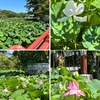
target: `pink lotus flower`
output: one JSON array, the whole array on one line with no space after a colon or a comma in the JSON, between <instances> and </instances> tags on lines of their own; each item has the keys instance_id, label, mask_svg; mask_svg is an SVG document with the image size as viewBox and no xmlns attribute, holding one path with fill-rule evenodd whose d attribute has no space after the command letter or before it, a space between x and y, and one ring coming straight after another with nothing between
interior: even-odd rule
<instances>
[{"instance_id":1,"label":"pink lotus flower","mask_svg":"<svg viewBox=\"0 0 100 100\"><path fill-rule=\"evenodd\" d=\"M42 79L41 81L40 79L39 84L42 85L43 83Z\"/></svg>"},{"instance_id":2,"label":"pink lotus flower","mask_svg":"<svg viewBox=\"0 0 100 100\"><path fill-rule=\"evenodd\" d=\"M9 93L9 92L6 88L2 90L2 92Z\"/></svg>"},{"instance_id":3,"label":"pink lotus flower","mask_svg":"<svg viewBox=\"0 0 100 100\"><path fill-rule=\"evenodd\" d=\"M69 83L71 84L68 86L68 92L64 94L64 96L73 95L73 94L77 97L81 96L79 95L86 96L86 95L83 91L79 90L79 84L77 82L73 81Z\"/></svg>"},{"instance_id":4,"label":"pink lotus flower","mask_svg":"<svg viewBox=\"0 0 100 100\"><path fill-rule=\"evenodd\" d=\"M25 88L28 86L26 84L22 84L22 87Z\"/></svg>"}]
</instances>

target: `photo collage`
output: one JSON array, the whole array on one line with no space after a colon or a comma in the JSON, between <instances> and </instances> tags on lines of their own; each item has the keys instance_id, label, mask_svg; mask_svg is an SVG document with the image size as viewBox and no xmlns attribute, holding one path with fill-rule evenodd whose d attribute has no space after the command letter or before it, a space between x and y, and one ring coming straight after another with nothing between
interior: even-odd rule
<instances>
[{"instance_id":1,"label":"photo collage","mask_svg":"<svg viewBox=\"0 0 100 100\"><path fill-rule=\"evenodd\" d=\"M100 100L100 0L0 0L0 100Z\"/></svg>"}]
</instances>

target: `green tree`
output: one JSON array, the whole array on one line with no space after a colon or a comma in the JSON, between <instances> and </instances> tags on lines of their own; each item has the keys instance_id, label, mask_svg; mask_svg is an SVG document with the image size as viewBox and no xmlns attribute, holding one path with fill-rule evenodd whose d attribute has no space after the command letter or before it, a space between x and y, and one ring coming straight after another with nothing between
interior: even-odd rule
<instances>
[{"instance_id":1,"label":"green tree","mask_svg":"<svg viewBox=\"0 0 100 100\"><path fill-rule=\"evenodd\" d=\"M8 59L10 58L4 54L0 54L0 69L2 70L6 69L10 69L14 68L15 64L12 60Z\"/></svg>"},{"instance_id":2,"label":"green tree","mask_svg":"<svg viewBox=\"0 0 100 100\"><path fill-rule=\"evenodd\" d=\"M0 10L0 16L1 18L5 18L18 17L25 17L26 14L22 12L21 13L17 13L9 10Z\"/></svg>"},{"instance_id":3,"label":"green tree","mask_svg":"<svg viewBox=\"0 0 100 100\"><path fill-rule=\"evenodd\" d=\"M20 63L23 67L24 70L26 68L28 64L39 63L47 63L48 62L48 58L49 54L48 51L15 51L14 50L13 55L19 59L20 61Z\"/></svg>"},{"instance_id":4,"label":"green tree","mask_svg":"<svg viewBox=\"0 0 100 100\"><path fill-rule=\"evenodd\" d=\"M16 16L21 17L25 17L27 15L25 13L21 12L16 14L18 15Z\"/></svg>"},{"instance_id":5,"label":"green tree","mask_svg":"<svg viewBox=\"0 0 100 100\"><path fill-rule=\"evenodd\" d=\"M27 0L26 8L27 8L29 13L33 14L34 12L34 16L39 17L37 18L41 18L40 19L45 21L46 20L46 21L49 20L49 0ZM43 19L44 17L45 19L45 20ZM48 17L47 18L47 16L48 16Z\"/></svg>"}]
</instances>

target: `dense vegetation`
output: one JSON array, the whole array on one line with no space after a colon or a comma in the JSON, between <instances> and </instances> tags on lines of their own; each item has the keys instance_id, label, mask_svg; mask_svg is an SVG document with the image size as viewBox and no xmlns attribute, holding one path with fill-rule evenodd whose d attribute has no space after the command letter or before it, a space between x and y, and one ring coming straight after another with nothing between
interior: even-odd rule
<instances>
[{"instance_id":1,"label":"dense vegetation","mask_svg":"<svg viewBox=\"0 0 100 100\"><path fill-rule=\"evenodd\" d=\"M48 28L48 24L46 24L42 22L34 22L30 20L27 21L26 19L12 18L9 18L5 19L0 19L0 49L5 49L9 47L14 45L15 44L20 44L24 46L25 47L29 46L33 41L37 39L37 37L38 37Z\"/></svg>"},{"instance_id":2,"label":"dense vegetation","mask_svg":"<svg viewBox=\"0 0 100 100\"><path fill-rule=\"evenodd\" d=\"M70 0L51 0L51 33L52 39L51 41L52 45L52 49L61 49L65 50L72 49L82 49L95 50L99 50L100 48L100 5L98 5L100 1L100 0L74 0L70 2L74 2L77 6L80 5L81 10L78 9L77 11L82 11L83 12L78 15L77 13L79 12L76 12L76 16L73 12L73 15L69 17L66 15L68 14L65 15L64 11L63 11ZM80 22L74 19L75 17L86 18L86 21L84 21L80 20ZM58 21L59 18L62 18L62 22ZM75 10L74 8L71 8L72 4L71 7L69 4L69 8ZM65 19L64 21L64 16L65 18L68 17L66 21ZM83 8L81 8L81 5L83 5ZM69 12L71 11L70 9Z\"/></svg>"},{"instance_id":3,"label":"dense vegetation","mask_svg":"<svg viewBox=\"0 0 100 100\"><path fill-rule=\"evenodd\" d=\"M51 100L100 100L100 90L99 83L100 85L100 80L95 79L91 80L86 79L86 78L79 75L78 72L69 72L65 67L61 66L59 67L58 67L52 70L51 75ZM83 93L84 91L85 95L84 97L82 94L80 94L78 95L79 90L80 91L83 91L80 93ZM71 85L71 82L73 82L73 85ZM67 93L67 96L64 95ZM78 84L75 84L76 83Z\"/></svg>"},{"instance_id":4,"label":"dense vegetation","mask_svg":"<svg viewBox=\"0 0 100 100\"><path fill-rule=\"evenodd\" d=\"M0 72L0 100L49 100L49 79L47 75L41 74L42 75L26 76L23 72L17 71L12 71L14 72L10 71L9 72L7 71L3 72Z\"/></svg>"},{"instance_id":5,"label":"dense vegetation","mask_svg":"<svg viewBox=\"0 0 100 100\"><path fill-rule=\"evenodd\" d=\"M49 62L48 58L49 60L49 52L47 51L25 51L27 52L23 51L14 51L13 54L15 57L19 59L20 63L19 64L23 66L23 69L25 69L25 65L26 66L30 64L37 63L48 63Z\"/></svg>"},{"instance_id":6,"label":"dense vegetation","mask_svg":"<svg viewBox=\"0 0 100 100\"><path fill-rule=\"evenodd\" d=\"M14 58L14 60L12 56L12 59L8 58L5 54L0 54L0 70L5 70L6 68L6 70L8 69L12 69L13 68L14 70L16 65L17 59Z\"/></svg>"},{"instance_id":7,"label":"dense vegetation","mask_svg":"<svg viewBox=\"0 0 100 100\"><path fill-rule=\"evenodd\" d=\"M26 16L26 14L22 12L18 13L8 10L0 10L0 18L6 18L17 17L21 18Z\"/></svg>"},{"instance_id":8,"label":"dense vegetation","mask_svg":"<svg viewBox=\"0 0 100 100\"><path fill-rule=\"evenodd\" d=\"M44 74L37 71L37 76L34 72L33 74L35 74L30 76L26 69L28 64L47 62L48 62L48 55L49 55L47 51L13 51L15 52L9 51L0 51L0 100L49 100L49 78L48 74Z\"/></svg>"},{"instance_id":9,"label":"dense vegetation","mask_svg":"<svg viewBox=\"0 0 100 100\"><path fill-rule=\"evenodd\" d=\"M11 53L8 52L10 51L0 51L0 70L13 70L11 69L16 70L21 70L26 71L27 65L35 63L48 63L49 62L48 58L49 60L48 55L49 57L49 52L45 51L15 51Z\"/></svg>"},{"instance_id":10,"label":"dense vegetation","mask_svg":"<svg viewBox=\"0 0 100 100\"><path fill-rule=\"evenodd\" d=\"M39 37L49 26L48 24L49 20L49 1L47 0L35 0L37 1L31 0L26 0L26 4L25 7L27 8L27 12L25 13L21 12L19 13L8 10L0 10L0 49L5 49L9 48L9 47L14 45L17 44L21 45L27 48L30 44L36 40L38 36ZM29 10L32 9L32 11Z\"/></svg>"},{"instance_id":11,"label":"dense vegetation","mask_svg":"<svg viewBox=\"0 0 100 100\"><path fill-rule=\"evenodd\" d=\"M28 9L28 13L34 14L34 17L36 17L40 19L40 20L44 20L45 22L49 22L49 0L26 0L27 2L26 6L24 6Z\"/></svg>"}]
</instances>

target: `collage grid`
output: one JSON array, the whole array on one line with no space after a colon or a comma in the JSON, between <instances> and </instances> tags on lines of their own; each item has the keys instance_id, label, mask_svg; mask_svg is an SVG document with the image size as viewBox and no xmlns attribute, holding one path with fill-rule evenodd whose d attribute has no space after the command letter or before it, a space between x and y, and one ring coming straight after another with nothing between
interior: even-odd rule
<instances>
[{"instance_id":1,"label":"collage grid","mask_svg":"<svg viewBox=\"0 0 100 100\"><path fill-rule=\"evenodd\" d=\"M100 42L100 0L18 0L16 1L12 0L1 0L0 3L0 100L100 100Z\"/></svg>"}]
</instances>

